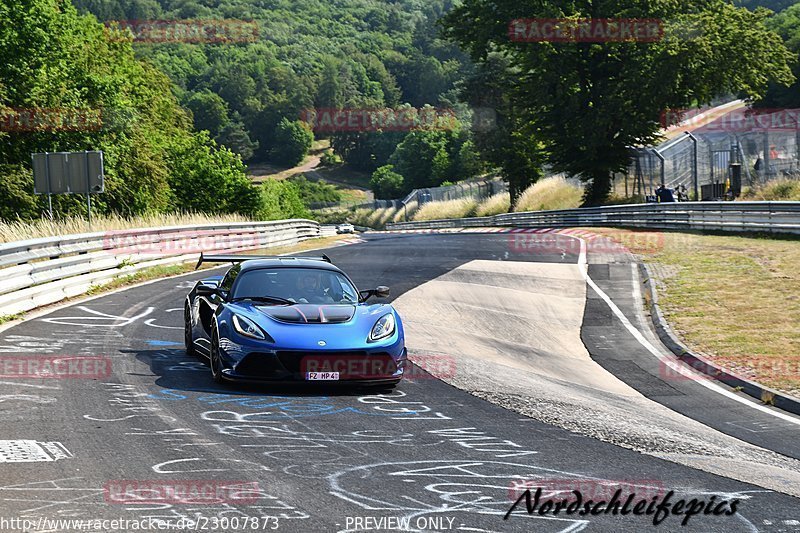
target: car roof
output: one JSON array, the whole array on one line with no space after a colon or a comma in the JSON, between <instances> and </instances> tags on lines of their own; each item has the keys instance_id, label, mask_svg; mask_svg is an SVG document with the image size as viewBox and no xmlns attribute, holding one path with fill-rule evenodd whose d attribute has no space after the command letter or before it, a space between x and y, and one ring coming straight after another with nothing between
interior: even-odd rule
<instances>
[{"instance_id":1,"label":"car roof","mask_svg":"<svg viewBox=\"0 0 800 533\"><path fill-rule=\"evenodd\" d=\"M262 269L291 267L296 268L309 268L333 271L336 272L343 272L338 267L320 259L309 259L294 257L280 257L276 258L249 260L241 262L241 273L251 270Z\"/></svg>"}]
</instances>

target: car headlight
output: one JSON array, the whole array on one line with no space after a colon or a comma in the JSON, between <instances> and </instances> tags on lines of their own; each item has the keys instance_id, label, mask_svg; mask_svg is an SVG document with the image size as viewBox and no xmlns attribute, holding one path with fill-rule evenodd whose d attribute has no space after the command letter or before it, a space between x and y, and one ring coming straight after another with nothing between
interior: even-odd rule
<instances>
[{"instance_id":1,"label":"car headlight","mask_svg":"<svg viewBox=\"0 0 800 533\"><path fill-rule=\"evenodd\" d=\"M373 327L370 333L369 340L372 341L376 341L391 336L395 331L396 324L394 315L392 313L385 315L378 320Z\"/></svg>"},{"instance_id":2,"label":"car headlight","mask_svg":"<svg viewBox=\"0 0 800 533\"><path fill-rule=\"evenodd\" d=\"M264 340L266 338L264 332L251 320L245 317L237 315L232 315L232 322L235 330L240 334L247 337Z\"/></svg>"}]
</instances>

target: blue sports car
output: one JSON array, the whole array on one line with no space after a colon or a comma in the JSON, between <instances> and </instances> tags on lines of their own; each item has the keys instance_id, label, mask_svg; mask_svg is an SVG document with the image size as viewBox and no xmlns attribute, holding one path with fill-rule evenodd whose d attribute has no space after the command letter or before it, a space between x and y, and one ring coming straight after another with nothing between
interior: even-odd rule
<instances>
[{"instance_id":1,"label":"blue sports car","mask_svg":"<svg viewBox=\"0 0 800 533\"><path fill-rule=\"evenodd\" d=\"M234 263L225 275L211 277L198 281L186 298L184 313L185 342L187 354L207 357L214 381L337 382L394 386L402 379L406 362L403 326L395 309L389 304L367 304L371 297L389 297L389 288L383 287L359 292L350 278L326 258L233 256L201 256L199 263Z\"/></svg>"}]
</instances>

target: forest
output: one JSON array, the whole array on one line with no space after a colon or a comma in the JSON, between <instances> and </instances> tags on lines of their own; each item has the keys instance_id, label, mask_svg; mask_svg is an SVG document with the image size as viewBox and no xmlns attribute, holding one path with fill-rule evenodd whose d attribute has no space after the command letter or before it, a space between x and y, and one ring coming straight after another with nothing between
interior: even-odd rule
<instances>
[{"instance_id":1,"label":"forest","mask_svg":"<svg viewBox=\"0 0 800 533\"><path fill-rule=\"evenodd\" d=\"M0 219L11 220L41 217L46 200L33 194L30 153L46 151L104 150L107 189L94 203L100 212L124 215L179 211L238 214L261 219L308 215L301 197L317 194L305 184L289 181L254 187L247 177L247 163L262 162L289 167L303 161L313 140L328 139L337 157L352 169L370 173L377 197L395 199L415 187L428 187L494 172L506 178L514 195L538 179L547 167L583 178L587 182L586 204L603 203L608 176L625 163L626 146L655 140L663 110L701 104L723 94L737 94L769 106L798 105L797 55L800 50L800 6L794 4L777 15L737 8L723 1L655 2L642 14L704 24L705 32L693 40L655 44L619 43L602 47L570 43L560 46L524 46L507 40L507 21L530 14L525 5L509 5L487 18L487 2L479 0L93 0L0 0L0 116ZM403 130L313 132L302 119L309 109L429 109L451 112L455 119L446 126L424 125ZM215 38L182 39L140 30L154 21L175 21L217 29ZM61 195L53 200L59 217L83 212L83 199ZM101 116L98 127L66 125L75 112ZM782 9L786 2L740 0L741 5ZM608 16L637 11L638 1L625 8L608 4ZM542 1L544 13L579 14L565 12L554 2ZM30 125L19 117L27 112L47 119ZM489 128L473 127L474 119L489 117ZM500 22L476 27L471 21L492 19ZM609 78L608 73L624 63L624 70ZM660 60L665 69L648 68ZM593 83L593 94L580 92Z\"/></svg>"}]
</instances>

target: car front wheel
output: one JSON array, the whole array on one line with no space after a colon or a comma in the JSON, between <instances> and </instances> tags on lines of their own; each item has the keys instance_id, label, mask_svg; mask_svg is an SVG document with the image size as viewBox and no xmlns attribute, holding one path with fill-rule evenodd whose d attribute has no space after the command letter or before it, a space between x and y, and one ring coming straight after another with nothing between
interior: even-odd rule
<instances>
[{"instance_id":1,"label":"car front wheel","mask_svg":"<svg viewBox=\"0 0 800 533\"><path fill-rule=\"evenodd\" d=\"M197 355L197 353L194 344L194 340L192 328L190 309L188 303L187 303L184 310L184 325L185 347L186 355L192 357Z\"/></svg>"},{"instance_id":2,"label":"car front wheel","mask_svg":"<svg viewBox=\"0 0 800 533\"><path fill-rule=\"evenodd\" d=\"M223 383L224 381L222 370L222 365L219 353L219 338L215 329L212 333L210 353L210 366L213 380L217 383Z\"/></svg>"}]
</instances>

